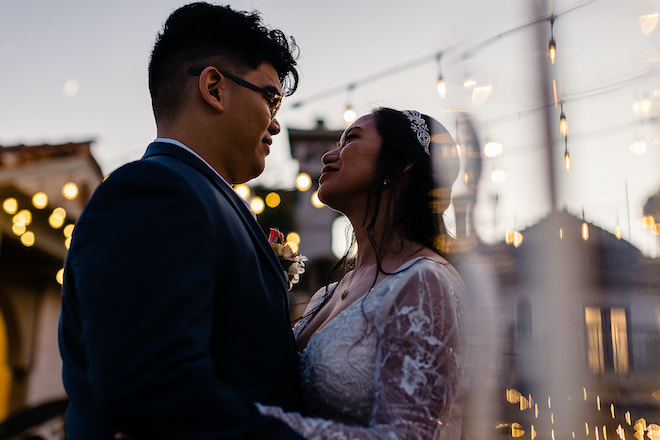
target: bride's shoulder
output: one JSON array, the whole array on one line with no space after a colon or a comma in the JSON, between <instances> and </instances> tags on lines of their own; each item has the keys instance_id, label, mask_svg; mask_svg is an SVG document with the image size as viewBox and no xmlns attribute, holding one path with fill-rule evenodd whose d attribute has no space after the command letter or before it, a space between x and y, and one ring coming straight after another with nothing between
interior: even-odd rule
<instances>
[{"instance_id":1,"label":"bride's shoulder","mask_svg":"<svg viewBox=\"0 0 660 440\"><path fill-rule=\"evenodd\" d=\"M399 283L401 291L397 294L401 296L416 295L435 297L444 297L448 294L452 296L457 296L462 297L466 292L465 284L461 276L451 263L439 255L435 254L430 256L422 256L409 261L402 269L400 273L401 277Z\"/></svg>"}]
</instances>

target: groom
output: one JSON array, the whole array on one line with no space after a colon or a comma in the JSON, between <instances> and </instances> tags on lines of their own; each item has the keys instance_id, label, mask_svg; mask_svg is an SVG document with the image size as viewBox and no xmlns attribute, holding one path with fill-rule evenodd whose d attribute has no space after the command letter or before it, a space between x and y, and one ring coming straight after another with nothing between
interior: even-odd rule
<instances>
[{"instance_id":1,"label":"groom","mask_svg":"<svg viewBox=\"0 0 660 440\"><path fill-rule=\"evenodd\" d=\"M289 323L286 284L283 271L251 213L229 185L248 181L262 173L273 139L282 128L275 117L283 96L294 92L298 78L295 58L297 46L278 30L267 30L257 12L247 13L198 2L180 8L170 15L153 49L149 70L149 84L158 136L141 159L117 169L98 187L78 221L66 263L59 337L64 384L71 401L65 419L68 440L110 439L118 432L137 439L302 439L282 423L259 413L253 402L279 406L287 410L300 410L297 380L297 355Z\"/></svg>"}]
</instances>

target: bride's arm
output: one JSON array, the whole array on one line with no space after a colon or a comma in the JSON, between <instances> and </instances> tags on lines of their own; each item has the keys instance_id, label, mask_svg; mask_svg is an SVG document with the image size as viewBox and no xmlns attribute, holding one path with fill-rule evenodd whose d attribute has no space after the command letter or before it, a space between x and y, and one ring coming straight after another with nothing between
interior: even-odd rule
<instances>
[{"instance_id":1,"label":"bride's arm","mask_svg":"<svg viewBox=\"0 0 660 440\"><path fill-rule=\"evenodd\" d=\"M415 272L404 285L378 329L380 336L377 349L375 380L375 400L368 427L356 427L318 418L304 417L297 413L284 413L281 409L261 406L260 410L264 413L281 419L306 438L315 439L342 438L336 436L343 433L347 438L368 440L385 439L432 439L436 431L451 430L449 418L454 398L461 379L460 361L456 351L459 339L456 312L456 291L462 285L448 276L446 271L424 271Z\"/></svg>"}]
</instances>

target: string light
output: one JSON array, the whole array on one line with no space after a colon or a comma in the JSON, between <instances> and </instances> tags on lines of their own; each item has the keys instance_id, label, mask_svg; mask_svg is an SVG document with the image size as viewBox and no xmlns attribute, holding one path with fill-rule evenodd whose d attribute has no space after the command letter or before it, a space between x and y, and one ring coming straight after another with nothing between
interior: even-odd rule
<instances>
[{"instance_id":1,"label":"string light","mask_svg":"<svg viewBox=\"0 0 660 440\"><path fill-rule=\"evenodd\" d=\"M249 187L243 184L239 184L234 187L235 192L243 199L248 199L246 198L250 195L250 191Z\"/></svg>"},{"instance_id":2,"label":"string light","mask_svg":"<svg viewBox=\"0 0 660 440\"><path fill-rule=\"evenodd\" d=\"M582 228L582 239L585 241L589 239L589 230L588 225L585 219L584 210L583 208L582 210L582 215L583 219ZM596 399L597 403L597 407L600 412L600 398L598 395Z\"/></svg>"},{"instance_id":3,"label":"string light","mask_svg":"<svg viewBox=\"0 0 660 440\"><path fill-rule=\"evenodd\" d=\"M16 199L12 197L8 197L10 198L5 199L2 206L4 211L9 214L14 214L16 213L18 208L18 204Z\"/></svg>"},{"instance_id":4,"label":"string light","mask_svg":"<svg viewBox=\"0 0 660 440\"><path fill-rule=\"evenodd\" d=\"M465 75L464 78L463 86L465 89L469 89L473 87L477 84L476 80L472 76L470 70L470 63L469 54L465 54L463 57L463 62Z\"/></svg>"},{"instance_id":5,"label":"string light","mask_svg":"<svg viewBox=\"0 0 660 440\"><path fill-rule=\"evenodd\" d=\"M27 247L30 247L34 245L35 241L35 237L33 232L29 231L28 231L21 235L20 240L23 245Z\"/></svg>"},{"instance_id":6,"label":"string light","mask_svg":"<svg viewBox=\"0 0 660 440\"><path fill-rule=\"evenodd\" d=\"M43 192L38 192L33 195L32 200L33 206L34 206L39 209L45 208L47 206L48 200L47 195Z\"/></svg>"},{"instance_id":7,"label":"string light","mask_svg":"<svg viewBox=\"0 0 660 440\"><path fill-rule=\"evenodd\" d=\"M437 54L438 71L439 70L438 80L436 88L438 93L441 98L444 98L446 95L446 83L444 79L442 74L440 60L441 62L442 53Z\"/></svg>"},{"instance_id":8,"label":"string light","mask_svg":"<svg viewBox=\"0 0 660 440\"><path fill-rule=\"evenodd\" d=\"M64 270L65 269L61 268L57 271L55 278L57 282L61 285L63 284L64 276Z\"/></svg>"},{"instance_id":9,"label":"string light","mask_svg":"<svg viewBox=\"0 0 660 440\"><path fill-rule=\"evenodd\" d=\"M79 192L78 188L76 184L72 182L69 182L64 185L62 189L62 193L66 199L72 199L76 198Z\"/></svg>"},{"instance_id":10,"label":"string light","mask_svg":"<svg viewBox=\"0 0 660 440\"><path fill-rule=\"evenodd\" d=\"M281 201L281 197L275 192L271 192L266 195L265 200L266 205L270 208L275 208L280 205Z\"/></svg>"},{"instance_id":11,"label":"string light","mask_svg":"<svg viewBox=\"0 0 660 440\"><path fill-rule=\"evenodd\" d=\"M259 214L263 212L265 208L265 204L263 200L260 197L256 196L251 199L250 203L250 207L251 209L255 214Z\"/></svg>"},{"instance_id":12,"label":"string light","mask_svg":"<svg viewBox=\"0 0 660 440\"><path fill-rule=\"evenodd\" d=\"M649 35L656 28L658 21L659 15L657 12L652 14L642 15L639 19L639 23L641 32L645 35Z\"/></svg>"},{"instance_id":13,"label":"string light","mask_svg":"<svg viewBox=\"0 0 660 440\"><path fill-rule=\"evenodd\" d=\"M556 57L556 43L554 39L554 22L556 17L552 14L550 17L550 30L551 36L549 44L549 55L551 62L551 64L554 64Z\"/></svg>"},{"instance_id":14,"label":"string light","mask_svg":"<svg viewBox=\"0 0 660 440\"><path fill-rule=\"evenodd\" d=\"M651 101L647 98L641 100L635 101L633 105L633 109L634 113L643 113L645 114L649 112L651 108Z\"/></svg>"},{"instance_id":15,"label":"string light","mask_svg":"<svg viewBox=\"0 0 660 440\"><path fill-rule=\"evenodd\" d=\"M437 86L437 91L440 97L443 98L446 96L446 83L441 73L439 75Z\"/></svg>"},{"instance_id":16,"label":"string light","mask_svg":"<svg viewBox=\"0 0 660 440\"><path fill-rule=\"evenodd\" d=\"M321 201L318 196L318 192L316 191L312 194L311 198L311 202L314 207L319 209L324 207L325 205Z\"/></svg>"},{"instance_id":17,"label":"string light","mask_svg":"<svg viewBox=\"0 0 660 440\"><path fill-rule=\"evenodd\" d=\"M567 120L564 111L563 105L563 101L561 101L560 106L560 131L564 139L565 148L564 153L564 166L567 171L569 171L571 166L570 157L568 150L567 143L567 137L568 129Z\"/></svg>"},{"instance_id":18,"label":"string light","mask_svg":"<svg viewBox=\"0 0 660 440\"><path fill-rule=\"evenodd\" d=\"M485 144L484 149L484 154L486 157L493 158L497 157L501 155L503 151L503 147L500 143L492 141L490 141Z\"/></svg>"},{"instance_id":19,"label":"string light","mask_svg":"<svg viewBox=\"0 0 660 440\"><path fill-rule=\"evenodd\" d=\"M298 190L302 191L306 191L310 188L312 183L311 178L308 173L301 172L296 179L296 186Z\"/></svg>"},{"instance_id":20,"label":"string light","mask_svg":"<svg viewBox=\"0 0 660 440\"><path fill-rule=\"evenodd\" d=\"M344 119L347 124L350 124L356 120L357 116L357 114L350 103L350 99L349 98L349 103L347 103L343 116ZM350 97L352 91L355 87L355 83L351 84L347 87L347 91Z\"/></svg>"},{"instance_id":21,"label":"string light","mask_svg":"<svg viewBox=\"0 0 660 440\"><path fill-rule=\"evenodd\" d=\"M15 214L12 219L13 223L21 226L25 226L29 225L32 221L32 215L30 211L26 209L24 209Z\"/></svg>"},{"instance_id":22,"label":"string light","mask_svg":"<svg viewBox=\"0 0 660 440\"><path fill-rule=\"evenodd\" d=\"M60 207L56 207L48 218L49 223L52 227L56 229L60 228L64 224L66 217L66 211Z\"/></svg>"},{"instance_id":23,"label":"string light","mask_svg":"<svg viewBox=\"0 0 660 440\"><path fill-rule=\"evenodd\" d=\"M329 97L335 96L343 90L352 90L358 85L364 84L408 70L421 64L427 63L429 59L434 59L439 61L443 53L450 51L455 52L459 50L460 44L445 49L441 52L436 52L402 64L375 73L346 85L337 86L317 93L305 99L291 103L292 108L299 108L310 102ZM597 0L590 0L555 14L544 16L505 30L475 43L468 49L463 50L457 58L461 58L464 62L474 53L499 41L503 38L541 23L551 21L551 45L554 49L554 55L551 59L553 63L556 56L556 44L554 44L554 20L559 17L591 4ZM441 73L438 78L438 92L443 98L446 91L446 84ZM463 83L464 88L473 88L477 82L467 74ZM657 24L657 14L644 19ZM349 110L347 116L353 115ZM346 110L353 108L349 105Z\"/></svg>"},{"instance_id":24,"label":"string light","mask_svg":"<svg viewBox=\"0 0 660 440\"><path fill-rule=\"evenodd\" d=\"M644 155L646 152L646 142L642 140L636 140L630 146L630 151L634 153L636 155Z\"/></svg>"},{"instance_id":25,"label":"string light","mask_svg":"<svg viewBox=\"0 0 660 440\"><path fill-rule=\"evenodd\" d=\"M287 234L286 238L286 242L290 243L294 243L297 245L299 245L301 240L299 234L295 232L291 232Z\"/></svg>"},{"instance_id":26,"label":"string light","mask_svg":"<svg viewBox=\"0 0 660 440\"><path fill-rule=\"evenodd\" d=\"M617 216L617 222L615 228L615 234L616 238L620 240L622 236L620 223L618 213Z\"/></svg>"},{"instance_id":27,"label":"string light","mask_svg":"<svg viewBox=\"0 0 660 440\"><path fill-rule=\"evenodd\" d=\"M349 124L355 121L357 117L357 115L356 111L352 108L350 104L347 104L347 106L343 114L344 121L348 124Z\"/></svg>"}]
</instances>

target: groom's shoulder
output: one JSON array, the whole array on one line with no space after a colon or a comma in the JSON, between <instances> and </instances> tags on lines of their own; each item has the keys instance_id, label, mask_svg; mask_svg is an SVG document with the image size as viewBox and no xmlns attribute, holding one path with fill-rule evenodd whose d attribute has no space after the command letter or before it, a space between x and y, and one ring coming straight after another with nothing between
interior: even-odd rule
<instances>
[{"instance_id":1,"label":"groom's shoulder","mask_svg":"<svg viewBox=\"0 0 660 440\"><path fill-rule=\"evenodd\" d=\"M171 184L176 183L183 184L187 181L191 183L201 182L207 179L192 166L175 158L164 156L142 158L122 165L107 175L101 185L121 184L123 182L142 181L146 184L169 183Z\"/></svg>"}]
</instances>

